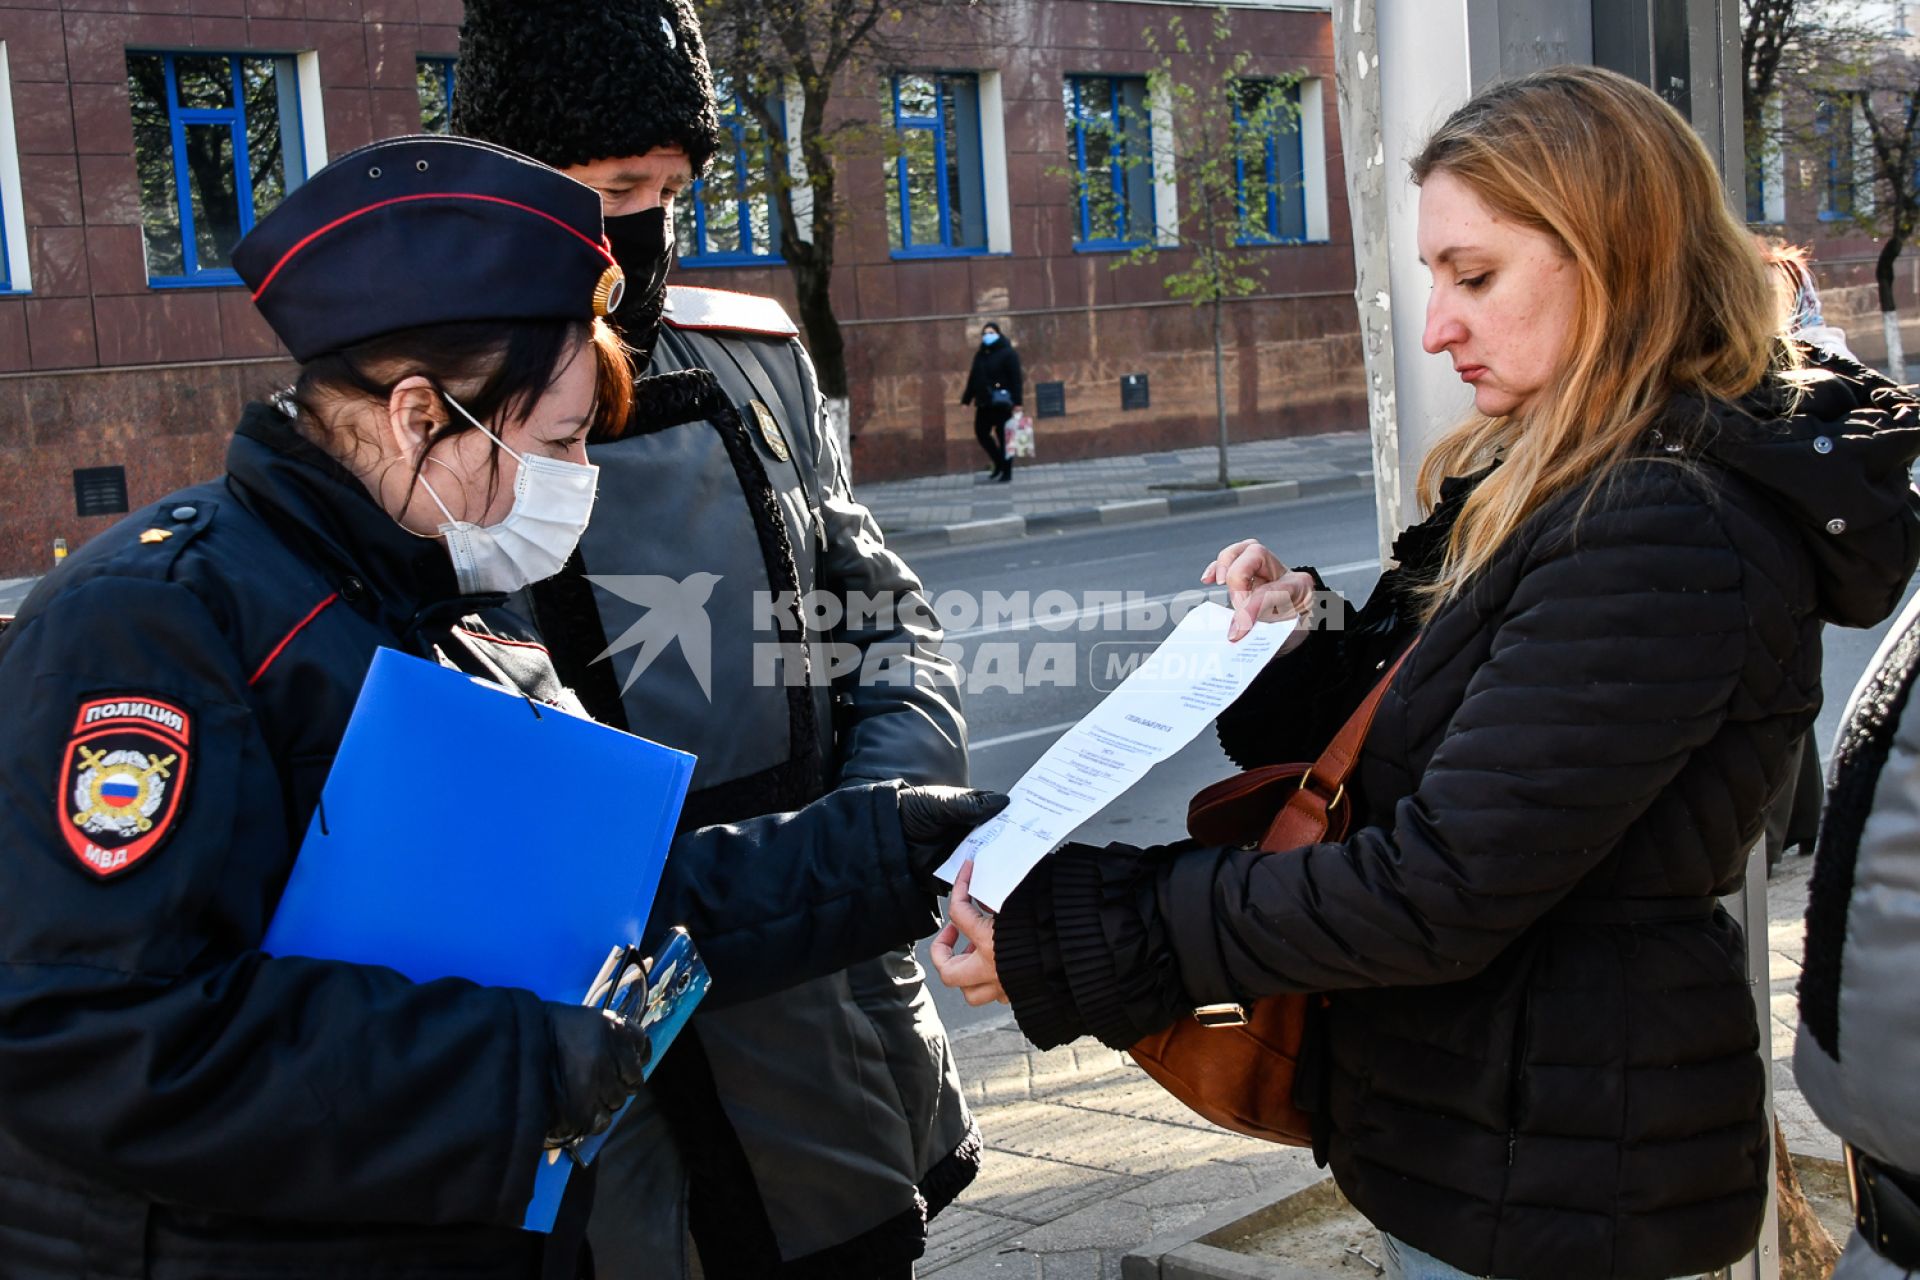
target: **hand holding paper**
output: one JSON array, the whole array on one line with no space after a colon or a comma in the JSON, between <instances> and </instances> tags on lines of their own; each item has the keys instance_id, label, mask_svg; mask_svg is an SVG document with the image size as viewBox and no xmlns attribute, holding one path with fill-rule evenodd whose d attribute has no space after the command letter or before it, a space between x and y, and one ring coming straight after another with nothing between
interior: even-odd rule
<instances>
[{"instance_id":1,"label":"hand holding paper","mask_svg":"<svg viewBox=\"0 0 1920 1280\"><path fill-rule=\"evenodd\" d=\"M943 879L954 880L967 860L975 861L971 898L994 911L1045 855L1137 782L1155 765L1183 748L1246 689L1297 627L1297 620L1256 624L1242 642L1228 639L1232 610L1209 602L1190 612L1153 654L1089 714L1056 742L1012 789L1008 809L970 834L939 872Z\"/></svg>"},{"instance_id":2,"label":"hand holding paper","mask_svg":"<svg viewBox=\"0 0 1920 1280\"><path fill-rule=\"evenodd\" d=\"M970 888L974 865L970 863L963 867L954 883L948 907L949 922L935 938L930 949L933 966L945 985L959 990L968 1005L976 1007L990 1003L1009 1003L1009 997L999 982L994 942L994 921L991 914L980 909L971 899ZM969 949L956 956L955 948L963 938Z\"/></svg>"},{"instance_id":3,"label":"hand holding paper","mask_svg":"<svg viewBox=\"0 0 1920 1280\"><path fill-rule=\"evenodd\" d=\"M1289 569L1257 540L1247 539L1229 545L1204 569L1201 580L1204 584L1227 586L1233 615L1227 638L1236 643L1251 631L1257 621L1283 621L1304 615L1317 587L1311 574Z\"/></svg>"}]
</instances>

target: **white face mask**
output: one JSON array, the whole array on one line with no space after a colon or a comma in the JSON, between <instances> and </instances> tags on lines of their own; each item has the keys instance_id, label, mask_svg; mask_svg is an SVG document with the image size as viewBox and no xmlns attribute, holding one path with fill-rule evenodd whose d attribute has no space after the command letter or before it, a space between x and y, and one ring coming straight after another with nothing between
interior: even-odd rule
<instances>
[{"instance_id":1,"label":"white face mask","mask_svg":"<svg viewBox=\"0 0 1920 1280\"><path fill-rule=\"evenodd\" d=\"M570 558L586 528L595 499L599 467L516 453L444 391L446 402L519 463L513 506L498 524L483 526L456 519L423 475L422 483L448 520L438 528L445 539L461 591L471 594L495 592L511 593L556 574Z\"/></svg>"}]
</instances>

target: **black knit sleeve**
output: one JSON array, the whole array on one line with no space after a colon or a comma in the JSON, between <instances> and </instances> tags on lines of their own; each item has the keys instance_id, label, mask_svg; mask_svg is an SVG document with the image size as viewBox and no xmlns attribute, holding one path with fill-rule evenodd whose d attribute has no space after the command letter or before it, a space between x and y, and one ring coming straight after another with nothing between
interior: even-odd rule
<instances>
[{"instance_id":1,"label":"black knit sleeve","mask_svg":"<svg viewBox=\"0 0 1920 1280\"><path fill-rule=\"evenodd\" d=\"M1069 843L1044 862L1008 899L995 925L998 970L1022 1033L1036 1045L1049 1048L1089 1034L1120 1050L1169 1025L1190 1008L1156 902L1158 880L1170 857L1192 846L1188 844L1141 849L1120 844L1101 848Z\"/></svg>"}]
</instances>

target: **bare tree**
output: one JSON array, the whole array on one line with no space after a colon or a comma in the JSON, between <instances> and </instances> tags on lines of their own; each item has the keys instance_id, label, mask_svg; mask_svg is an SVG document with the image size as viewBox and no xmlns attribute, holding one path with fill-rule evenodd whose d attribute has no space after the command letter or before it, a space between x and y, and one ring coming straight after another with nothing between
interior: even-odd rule
<instances>
[{"instance_id":1,"label":"bare tree","mask_svg":"<svg viewBox=\"0 0 1920 1280\"><path fill-rule=\"evenodd\" d=\"M755 178L778 211L780 251L794 279L800 324L843 439L849 385L844 336L831 300L831 285L843 216L838 165L843 156L872 148L882 123L876 110L860 116L834 109L837 94L867 105L874 95L860 91L861 80L892 67L924 65L929 45L995 0L699 0L703 24L716 70L767 141L767 172ZM797 98L797 119L779 109Z\"/></svg>"},{"instance_id":2,"label":"bare tree","mask_svg":"<svg viewBox=\"0 0 1920 1280\"><path fill-rule=\"evenodd\" d=\"M1865 78L1852 98L1864 121L1874 199L1870 201L1855 200L1854 221L1882 239L1876 265L1876 281L1890 373L1897 381L1905 381L1905 356L1895 291L1895 266L1904 249L1920 232L1920 178L1916 172L1920 157L1920 63L1904 52L1885 57Z\"/></svg>"},{"instance_id":3,"label":"bare tree","mask_svg":"<svg viewBox=\"0 0 1920 1280\"><path fill-rule=\"evenodd\" d=\"M1743 112L1750 154L1755 140L1763 135L1764 104L1773 96L1781 66L1800 33L1802 0L1742 0L1742 39L1741 48L1744 85Z\"/></svg>"},{"instance_id":4,"label":"bare tree","mask_svg":"<svg viewBox=\"0 0 1920 1280\"><path fill-rule=\"evenodd\" d=\"M1794 75L1807 95L1806 109L1784 129L1795 149L1812 156L1816 184L1824 186L1822 217L1850 221L1860 232L1881 242L1876 264L1878 301L1885 335L1889 372L1904 381L1905 359L1895 287L1895 269L1903 251L1920 236L1920 54L1913 41L1893 37L1879 11L1870 11L1857 0L1830 0L1822 22L1809 25L1804 69Z\"/></svg>"}]
</instances>

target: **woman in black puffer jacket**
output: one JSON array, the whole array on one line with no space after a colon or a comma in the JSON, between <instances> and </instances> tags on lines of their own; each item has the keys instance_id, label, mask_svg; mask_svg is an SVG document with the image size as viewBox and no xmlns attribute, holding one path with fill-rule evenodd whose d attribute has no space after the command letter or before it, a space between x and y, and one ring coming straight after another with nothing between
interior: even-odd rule
<instances>
[{"instance_id":1,"label":"woman in black puffer jacket","mask_svg":"<svg viewBox=\"0 0 1920 1280\"><path fill-rule=\"evenodd\" d=\"M988 322L983 328L980 345L973 358L960 404L974 407L976 438L992 463L992 478L997 481L1010 481L1013 464L1006 454L1005 429L1014 411L1023 404L1024 379L1019 354L1004 337L996 323Z\"/></svg>"},{"instance_id":2,"label":"woman in black puffer jacket","mask_svg":"<svg viewBox=\"0 0 1920 1280\"><path fill-rule=\"evenodd\" d=\"M1301 990L1333 993L1298 1100L1316 1112L1319 1151L1409 1275L1563 1279L1683 1276L1727 1265L1754 1246L1770 1180L1760 1039L1740 928L1713 900L1737 887L1769 799L1789 780L1789 750L1820 708L1820 623L1867 626L1891 613L1920 553L1920 525L1906 471L1920 449L1920 406L1886 380L1780 340L1764 269L1687 122L1648 90L1610 72L1563 67L1490 88L1453 116L1416 161L1422 254L1434 274L1426 341L1474 386L1476 415L1436 445L1420 477L1432 517L1407 535L1369 605L1280 658L1219 723L1224 745L1245 766L1314 757L1392 658L1418 636L1374 723L1359 770L1352 837L1277 855L1227 848L1064 847L1009 897L995 924L956 894L955 915L977 946L957 959L936 947L943 974L973 1001L1009 997L1023 1032L1045 1047L1090 1034L1120 1048L1201 1006ZM1242 633L1260 613L1302 611L1318 580L1246 542L1227 549L1206 576L1231 587Z\"/></svg>"}]
</instances>

